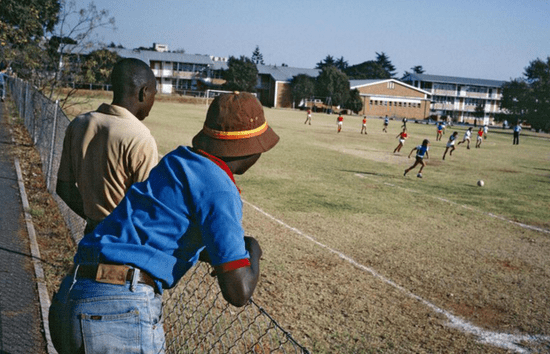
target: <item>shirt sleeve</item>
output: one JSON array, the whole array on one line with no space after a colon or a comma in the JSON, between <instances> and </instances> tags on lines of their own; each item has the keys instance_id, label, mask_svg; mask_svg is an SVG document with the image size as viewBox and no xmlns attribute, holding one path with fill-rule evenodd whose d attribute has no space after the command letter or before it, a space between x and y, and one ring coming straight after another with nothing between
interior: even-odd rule
<instances>
[{"instance_id":1,"label":"shirt sleeve","mask_svg":"<svg viewBox=\"0 0 550 354\"><path fill-rule=\"evenodd\" d=\"M131 156L129 170L130 168L131 180L131 184L143 181L147 179L152 168L158 164L158 153L156 141L151 135L149 138L143 140L134 150Z\"/></svg>"},{"instance_id":2,"label":"shirt sleeve","mask_svg":"<svg viewBox=\"0 0 550 354\"><path fill-rule=\"evenodd\" d=\"M64 139L62 152L58 171L57 178L58 180L66 182L76 182L76 180L73 169L71 159L71 137L70 139L71 131L71 126L69 125L66 130Z\"/></svg>"},{"instance_id":3,"label":"shirt sleeve","mask_svg":"<svg viewBox=\"0 0 550 354\"><path fill-rule=\"evenodd\" d=\"M248 252L245 247L244 238L244 230L241 223L242 217L242 203L237 192L223 191L205 195L201 201L201 208L198 215L201 226L201 233L203 242L210 257L212 266L217 266L221 264L241 259L250 257Z\"/></svg>"}]
</instances>

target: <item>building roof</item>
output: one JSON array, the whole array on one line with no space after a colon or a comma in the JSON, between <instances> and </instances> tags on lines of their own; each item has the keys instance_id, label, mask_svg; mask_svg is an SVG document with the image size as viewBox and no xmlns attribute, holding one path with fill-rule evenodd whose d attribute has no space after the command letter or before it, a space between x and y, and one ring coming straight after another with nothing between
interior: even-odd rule
<instances>
[{"instance_id":1,"label":"building roof","mask_svg":"<svg viewBox=\"0 0 550 354\"><path fill-rule=\"evenodd\" d=\"M175 62L207 65L214 70L224 70L228 68L226 60L215 60L213 56L207 55L166 52L160 52L152 50L143 50L94 46L81 49L77 46L68 45L65 50L70 53L75 48L79 48L78 53L86 55L96 50L105 49L118 53L122 57L139 59L147 63L152 61ZM403 81L411 82L418 81L459 84L478 86L497 87L501 87L506 81L478 79L411 73L399 81L394 79L378 80L350 80L350 87L356 87L363 86L390 80L394 80L402 84L406 85ZM290 82L295 75L303 74L315 78L320 74L321 70L317 69L297 68L285 66L263 65L258 64L257 67L259 74L266 74L272 76L275 81Z\"/></svg>"},{"instance_id":2,"label":"building roof","mask_svg":"<svg viewBox=\"0 0 550 354\"><path fill-rule=\"evenodd\" d=\"M204 55L180 53L168 52L161 52L149 50L134 50L119 48L106 48L117 53L122 57L129 58L136 58L144 61L148 63L152 61L175 62L197 64L212 65L214 62L209 55Z\"/></svg>"},{"instance_id":3,"label":"building roof","mask_svg":"<svg viewBox=\"0 0 550 354\"><path fill-rule=\"evenodd\" d=\"M121 48L117 48L101 46L86 47L81 49L76 46L67 46L66 51L70 53L74 51L76 52L75 48L78 48L78 54L87 55L94 51L99 50L106 49L110 51L115 52L122 57L127 58L136 58L148 63L152 61L177 62L195 64L214 65L214 63L224 63L220 61L214 61L211 56L207 55L166 52L160 52L152 50L142 50Z\"/></svg>"},{"instance_id":4,"label":"building roof","mask_svg":"<svg viewBox=\"0 0 550 354\"><path fill-rule=\"evenodd\" d=\"M353 88L363 86L365 86L386 81L386 79L383 80L379 79L364 79L362 80L349 80L350 84L350 87Z\"/></svg>"},{"instance_id":5,"label":"building roof","mask_svg":"<svg viewBox=\"0 0 550 354\"><path fill-rule=\"evenodd\" d=\"M427 95L431 95L431 93L422 89L415 87L401 81L394 79L367 79L363 80L350 80L350 88L352 89L360 87L366 86L383 83L390 81L391 82L397 83L410 89L421 92L422 93Z\"/></svg>"},{"instance_id":6,"label":"building roof","mask_svg":"<svg viewBox=\"0 0 550 354\"><path fill-rule=\"evenodd\" d=\"M506 81L480 79L468 78L446 76L423 74L416 74L412 73L404 77L402 81L418 81L433 82L442 83L457 84L477 86L496 87L501 87Z\"/></svg>"},{"instance_id":7,"label":"building roof","mask_svg":"<svg viewBox=\"0 0 550 354\"><path fill-rule=\"evenodd\" d=\"M284 66L263 65L257 64L258 74L264 74L271 75L275 81L279 81L288 82L292 80L294 76L301 74L307 75L313 78L317 77L321 71L320 69L314 69L296 68Z\"/></svg>"}]
</instances>

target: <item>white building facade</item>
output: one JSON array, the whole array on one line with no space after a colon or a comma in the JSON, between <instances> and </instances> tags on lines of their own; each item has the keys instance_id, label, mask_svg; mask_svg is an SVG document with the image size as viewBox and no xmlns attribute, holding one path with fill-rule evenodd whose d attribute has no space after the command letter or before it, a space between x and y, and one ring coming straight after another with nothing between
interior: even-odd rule
<instances>
[{"instance_id":1,"label":"white building facade","mask_svg":"<svg viewBox=\"0 0 550 354\"><path fill-rule=\"evenodd\" d=\"M496 114L502 113L500 106L500 101L502 98L502 87L505 81L465 78L433 75L421 74L409 74L401 80L406 82L431 94L431 99L430 112L432 116L443 117L449 116L456 122L472 123L477 119L477 123L484 125L492 124ZM477 116L476 108L483 110L482 116Z\"/></svg>"},{"instance_id":2,"label":"white building facade","mask_svg":"<svg viewBox=\"0 0 550 354\"><path fill-rule=\"evenodd\" d=\"M194 91L205 91L210 86L217 87L225 82L221 78L223 70L227 69L227 64L228 58L207 55L189 54L168 51L168 45L153 44L157 50L146 50L118 48L90 48L83 54L85 55L94 50L105 49L115 52L120 56L124 58L134 58L142 60L150 66L156 78L158 91L164 94L181 93L186 93Z\"/></svg>"}]
</instances>

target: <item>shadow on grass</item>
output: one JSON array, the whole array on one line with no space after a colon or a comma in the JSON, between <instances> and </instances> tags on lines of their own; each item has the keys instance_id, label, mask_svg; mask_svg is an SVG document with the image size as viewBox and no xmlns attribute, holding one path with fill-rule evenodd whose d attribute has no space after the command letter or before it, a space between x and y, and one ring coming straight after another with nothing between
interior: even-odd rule
<instances>
[{"instance_id":1,"label":"shadow on grass","mask_svg":"<svg viewBox=\"0 0 550 354\"><path fill-rule=\"evenodd\" d=\"M348 170L339 170L342 172L346 172L358 174L372 175L375 176L384 176L384 175L379 173L373 172L360 171Z\"/></svg>"}]
</instances>

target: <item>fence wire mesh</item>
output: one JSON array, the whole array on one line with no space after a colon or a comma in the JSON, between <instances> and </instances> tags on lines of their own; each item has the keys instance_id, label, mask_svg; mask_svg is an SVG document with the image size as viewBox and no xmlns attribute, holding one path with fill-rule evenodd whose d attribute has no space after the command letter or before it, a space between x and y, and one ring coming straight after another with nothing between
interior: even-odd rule
<instances>
[{"instance_id":1,"label":"fence wire mesh","mask_svg":"<svg viewBox=\"0 0 550 354\"><path fill-rule=\"evenodd\" d=\"M252 298L248 304L240 308L233 307L224 300L215 278L210 275L210 265L200 262L183 277L175 288L164 292L163 298L164 308L164 325L166 336L166 350L167 354L203 353L310 353L307 349L301 345L260 306ZM7 77L7 86L21 119L24 123L41 157L43 173L48 190L54 197L74 239L77 240L81 238L85 225L84 221L65 205L55 193L56 177L62 150L65 131L70 121L57 103L50 100L26 82L19 79Z\"/></svg>"}]
</instances>

